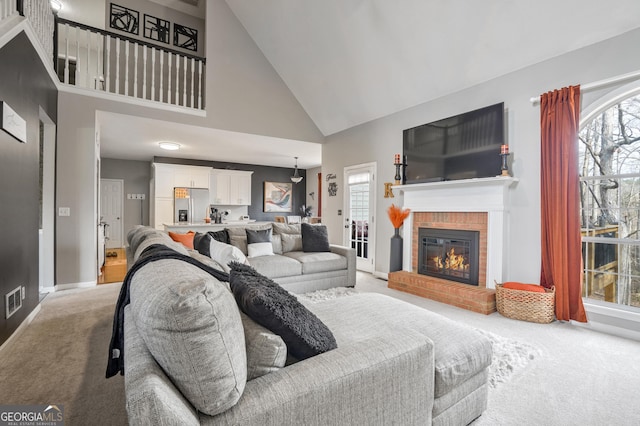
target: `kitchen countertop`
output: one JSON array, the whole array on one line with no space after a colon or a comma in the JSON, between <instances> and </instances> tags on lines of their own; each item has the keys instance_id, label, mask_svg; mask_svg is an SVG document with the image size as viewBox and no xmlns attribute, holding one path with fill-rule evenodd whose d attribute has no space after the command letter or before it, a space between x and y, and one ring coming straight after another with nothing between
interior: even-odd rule
<instances>
[{"instance_id":1,"label":"kitchen countertop","mask_svg":"<svg viewBox=\"0 0 640 426\"><path fill-rule=\"evenodd\" d=\"M184 230L189 229L196 230L200 229L202 230L223 229L227 227L244 226L250 224L256 225L265 224L270 222L263 221L259 222L255 220L251 220L245 221L238 220L236 221L228 221L221 223L203 223L205 222L195 223L182 222L178 223L165 223L163 224L165 231L172 230Z\"/></svg>"}]
</instances>

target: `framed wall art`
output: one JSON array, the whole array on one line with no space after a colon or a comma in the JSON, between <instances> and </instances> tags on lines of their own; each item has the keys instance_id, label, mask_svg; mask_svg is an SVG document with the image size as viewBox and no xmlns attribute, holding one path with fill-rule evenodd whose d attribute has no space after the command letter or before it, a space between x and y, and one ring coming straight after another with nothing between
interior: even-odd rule
<instances>
[{"instance_id":1,"label":"framed wall art","mask_svg":"<svg viewBox=\"0 0 640 426\"><path fill-rule=\"evenodd\" d=\"M22 143L26 143L26 121L11 108L6 102L0 101L0 128Z\"/></svg>"},{"instance_id":2,"label":"framed wall art","mask_svg":"<svg viewBox=\"0 0 640 426\"><path fill-rule=\"evenodd\" d=\"M196 29L191 28L178 24L174 24L174 37L173 44L177 47L194 51L197 51L198 32Z\"/></svg>"},{"instance_id":3,"label":"framed wall art","mask_svg":"<svg viewBox=\"0 0 640 426\"><path fill-rule=\"evenodd\" d=\"M139 34L139 12L135 10L112 3L110 5L110 27L117 30L137 35Z\"/></svg>"},{"instance_id":4,"label":"framed wall art","mask_svg":"<svg viewBox=\"0 0 640 426\"><path fill-rule=\"evenodd\" d=\"M292 182L286 183L270 182L264 181L264 212L292 212Z\"/></svg>"},{"instance_id":5,"label":"framed wall art","mask_svg":"<svg viewBox=\"0 0 640 426\"><path fill-rule=\"evenodd\" d=\"M144 37L152 40L168 44L170 43L170 22L150 15L144 14L144 28L143 33Z\"/></svg>"}]
</instances>

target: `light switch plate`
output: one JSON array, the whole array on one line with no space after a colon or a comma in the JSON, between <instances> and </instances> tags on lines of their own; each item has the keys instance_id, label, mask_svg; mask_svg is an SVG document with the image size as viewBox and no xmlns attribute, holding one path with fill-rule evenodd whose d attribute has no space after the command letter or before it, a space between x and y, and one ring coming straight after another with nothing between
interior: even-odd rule
<instances>
[{"instance_id":1,"label":"light switch plate","mask_svg":"<svg viewBox=\"0 0 640 426\"><path fill-rule=\"evenodd\" d=\"M59 210L59 216L70 216L70 208L68 207L60 207Z\"/></svg>"}]
</instances>

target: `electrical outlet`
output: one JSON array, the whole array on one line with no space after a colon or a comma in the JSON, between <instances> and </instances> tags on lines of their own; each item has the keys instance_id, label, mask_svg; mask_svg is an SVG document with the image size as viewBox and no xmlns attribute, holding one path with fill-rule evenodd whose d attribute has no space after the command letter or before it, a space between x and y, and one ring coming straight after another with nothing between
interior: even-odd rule
<instances>
[{"instance_id":1,"label":"electrical outlet","mask_svg":"<svg viewBox=\"0 0 640 426\"><path fill-rule=\"evenodd\" d=\"M70 216L70 208L68 207L60 207L59 210L59 216Z\"/></svg>"}]
</instances>

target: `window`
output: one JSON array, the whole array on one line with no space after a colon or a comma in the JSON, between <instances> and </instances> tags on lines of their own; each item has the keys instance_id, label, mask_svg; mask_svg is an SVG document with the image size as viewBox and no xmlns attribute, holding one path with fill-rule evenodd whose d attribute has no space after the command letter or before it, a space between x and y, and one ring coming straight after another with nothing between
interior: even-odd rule
<instances>
[{"instance_id":1,"label":"window","mask_svg":"<svg viewBox=\"0 0 640 426\"><path fill-rule=\"evenodd\" d=\"M636 94L605 108L584 123L579 135L579 157L582 247L584 271L583 296L590 300L610 303L640 311L640 95Z\"/></svg>"}]
</instances>

